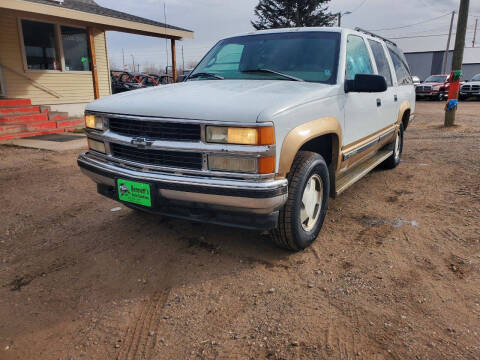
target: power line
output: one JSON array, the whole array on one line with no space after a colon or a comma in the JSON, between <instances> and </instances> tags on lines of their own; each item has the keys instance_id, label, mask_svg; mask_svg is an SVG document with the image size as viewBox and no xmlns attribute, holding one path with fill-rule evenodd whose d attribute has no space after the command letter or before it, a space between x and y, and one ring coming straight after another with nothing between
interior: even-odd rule
<instances>
[{"instance_id":1,"label":"power line","mask_svg":"<svg viewBox=\"0 0 480 360\"><path fill-rule=\"evenodd\" d=\"M351 13L352 14L361 8L368 0L364 0L364 1L357 6L357 7L350 11Z\"/></svg>"},{"instance_id":2,"label":"power line","mask_svg":"<svg viewBox=\"0 0 480 360\"><path fill-rule=\"evenodd\" d=\"M412 36L394 37L389 37L387 38L393 40L404 39L423 38L432 37L448 36L450 34L447 33L443 34L438 34L424 35ZM471 30L467 32L469 33L473 33L475 31ZM452 33L455 34L457 33Z\"/></svg>"},{"instance_id":3,"label":"power line","mask_svg":"<svg viewBox=\"0 0 480 360\"><path fill-rule=\"evenodd\" d=\"M403 26L388 28L377 29L369 30L370 31L383 31L401 29L406 28L422 24L436 20L442 18L446 16L451 15L451 13L449 13L433 18L429 19L416 23Z\"/></svg>"}]
</instances>

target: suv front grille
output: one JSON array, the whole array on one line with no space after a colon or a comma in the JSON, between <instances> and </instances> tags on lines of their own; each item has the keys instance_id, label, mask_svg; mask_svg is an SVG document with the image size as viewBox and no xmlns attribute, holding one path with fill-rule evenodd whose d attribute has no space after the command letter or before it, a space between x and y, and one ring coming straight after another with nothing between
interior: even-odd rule
<instances>
[{"instance_id":1,"label":"suv front grille","mask_svg":"<svg viewBox=\"0 0 480 360\"><path fill-rule=\"evenodd\" d=\"M140 120L134 120L118 118L109 118L109 129L113 132L123 135L137 137L145 137L149 139L156 140L185 141L201 141L201 127L197 124L190 124Z\"/></svg>"},{"instance_id":2,"label":"suv front grille","mask_svg":"<svg viewBox=\"0 0 480 360\"><path fill-rule=\"evenodd\" d=\"M202 170L202 153L185 152L143 149L112 143L110 145L112 155L116 158L131 161L147 165L161 166L168 167L189 169L196 170Z\"/></svg>"},{"instance_id":3,"label":"suv front grille","mask_svg":"<svg viewBox=\"0 0 480 360\"><path fill-rule=\"evenodd\" d=\"M416 92L431 92L432 90L432 86L417 86L416 90L418 91Z\"/></svg>"}]
</instances>

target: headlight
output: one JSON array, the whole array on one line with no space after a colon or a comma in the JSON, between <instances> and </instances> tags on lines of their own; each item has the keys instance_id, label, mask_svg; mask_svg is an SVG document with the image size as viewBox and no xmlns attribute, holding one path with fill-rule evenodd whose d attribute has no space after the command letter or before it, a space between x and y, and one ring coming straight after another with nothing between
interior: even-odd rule
<instances>
[{"instance_id":1,"label":"headlight","mask_svg":"<svg viewBox=\"0 0 480 360\"><path fill-rule=\"evenodd\" d=\"M88 128L100 130L104 130L103 119L104 118L93 116L95 115L85 115L85 124L86 128Z\"/></svg>"},{"instance_id":2,"label":"headlight","mask_svg":"<svg viewBox=\"0 0 480 360\"><path fill-rule=\"evenodd\" d=\"M239 145L271 145L275 144L274 127L245 128L235 127L229 127L207 126L206 131L206 141L212 143L238 144Z\"/></svg>"},{"instance_id":3,"label":"headlight","mask_svg":"<svg viewBox=\"0 0 480 360\"><path fill-rule=\"evenodd\" d=\"M88 145L90 150L93 150L102 153L106 153L105 149L105 145L104 142L97 141L89 138L88 141Z\"/></svg>"}]
</instances>

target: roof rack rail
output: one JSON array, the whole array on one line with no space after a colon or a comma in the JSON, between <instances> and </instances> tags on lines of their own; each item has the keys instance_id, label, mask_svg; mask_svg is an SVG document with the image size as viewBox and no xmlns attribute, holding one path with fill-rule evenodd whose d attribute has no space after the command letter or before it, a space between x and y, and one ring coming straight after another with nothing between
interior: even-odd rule
<instances>
[{"instance_id":1,"label":"roof rack rail","mask_svg":"<svg viewBox=\"0 0 480 360\"><path fill-rule=\"evenodd\" d=\"M355 30L356 31L362 32L371 36L384 40L384 41L389 43L397 47L399 46L394 42L386 38L369 31L361 28L360 27L356 27Z\"/></svg>"}]
</instances>

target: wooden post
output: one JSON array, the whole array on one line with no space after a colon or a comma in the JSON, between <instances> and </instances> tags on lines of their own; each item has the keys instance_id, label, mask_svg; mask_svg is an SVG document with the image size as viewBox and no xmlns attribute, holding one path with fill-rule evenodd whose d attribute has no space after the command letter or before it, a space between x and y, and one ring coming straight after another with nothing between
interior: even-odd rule
<instances>
[{"instance_id":1,"label":"wooden post","mask_svg":"<svg viewBox=\"0 0 480 360\"><path fill-rule=\"evenodd\" d=\"M94 39L93 29L92 27L88 27L87 32L88 30L88 43L91 61L91 68L93 81L94 93L94 98L96 99L100 99L99 86L97 67L96 58Z\"/></svg>"},{"instance_id":2,"label":"wooden post","mask_svg":"<svg viewBox=\"0 0 480 360\"><path fill-rule=\"evenodd\" d=\"M176 58L176 51L175 40L173 39L171 39L171 45L172 63L172 75L174 83L178 82L177 81L177 77Z\"/></svg>"},{"instance_id":3,"label":"wooden post","mask_svg":"<svg viewBox=\"0 0 480 360\"><path fill-rule=\"evenodd\" d=\"M452 67L452 71L462 70L464 52L468 19L469 15L469 8L470 0L460 0L460 9L459 11L457 28L455 46L453 57ZM452 110L446 110L445 115L444 127L447 127L455 125L456 112L456 108Z\"/></svg>"}]
</instances>

